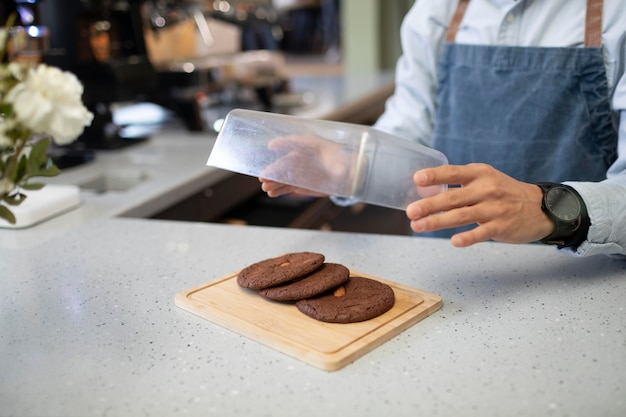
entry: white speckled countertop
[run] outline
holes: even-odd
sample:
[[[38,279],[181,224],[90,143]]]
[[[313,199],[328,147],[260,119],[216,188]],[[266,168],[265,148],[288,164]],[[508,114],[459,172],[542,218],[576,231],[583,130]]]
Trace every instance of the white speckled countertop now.
[[[539,245],[519,246],[489,243],[462,250],[452,248],[445,240],[118,218],[92,222],[31,248],[12,249],[1,246],[2,296],[0,300],[0,413],[4,416],[132,416],[144,415],[241,416],[345,415],[534,416],[623,416],[626,412],[626,261],[606,258],[574,259]],[[256,260],[294,250],[311,250],[326,253],[328,259],[364,272],[440,294],[445,302],[441,310],[339,371],[327,373],[190,314],[174,306],[175,293],[231,273]]]

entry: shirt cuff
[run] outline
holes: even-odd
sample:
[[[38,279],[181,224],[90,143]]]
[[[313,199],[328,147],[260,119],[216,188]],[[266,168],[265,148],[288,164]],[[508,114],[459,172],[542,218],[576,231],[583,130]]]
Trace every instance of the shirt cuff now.
[[[611,255],[626,256],[626,236],[623,230],[626,223],[626,188],[622,184],[613,182],[609,179],[599,183],[585,182],[570,182],[564,183],[573,187],[584,199],[591,222],[587,238],[583,243],[576,248],[563,248],[559,251],[576,256]]]

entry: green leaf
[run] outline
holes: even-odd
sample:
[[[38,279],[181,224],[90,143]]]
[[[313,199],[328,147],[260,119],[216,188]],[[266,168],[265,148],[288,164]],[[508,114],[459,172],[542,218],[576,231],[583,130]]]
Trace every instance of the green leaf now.
[[[10,170],[6,173],[10,176],[8,177],[13,183],[17,184],[20,182],[26,173],[27,169],[27,164],[28,160],[23,154],[19,159],[16,165]],[[7,162],[7,166],[11,166],[11,164]]]
[[[33,177],[42,175],[41,171],[46,169],[50,163],[47,153],[47,150],[50,143],[49,139],[45,138],[34,143],[30,151],[27,163],[26,170],[28,177]]]
[[[59,175],[61,171],[60,170],[56,165],[52,164],[51,165],[39,171],[35,176],[50,177]]]
[[[33,160],[40,166],[46,163],[47,159],[47,151],[50,144],[50,139],[46,138],[39,140],[33,144],[30,154],[29,159]]]
[[[31,157],[29,157],[26,161],[25,169],[25,173],[30,177],[32,177],[37,176],[40,170],[40,165],[36,159]]]
[[[0,104],[0,114],[4,115],[6,117],[12,117],[13,115],[13,108],[11,104],[7,103],[4,103]]]
[[[9,208],[3,205],[0,205],[0,218],[4,219],[11,224],[15,224],[16,223],[16,219],[14,215]]]
[[[27,196],[26,195],[21,193],[16,193],[18,194],[11,195],[7,195],[2,198],[2,200],[8,204],[13,206],[17,206],[21,204],[22,202],[26,200]]]
[[[43,188],[46,184],[44,183],[29,183],[21,185],[21,188],[25,190],[39,190]]]

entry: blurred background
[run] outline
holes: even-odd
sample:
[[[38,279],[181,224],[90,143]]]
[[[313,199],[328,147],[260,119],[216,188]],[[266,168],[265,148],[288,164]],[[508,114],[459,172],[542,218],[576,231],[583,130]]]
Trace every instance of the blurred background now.
[[[63,170],[91,162],[99,153],[124,148],[147,140],[165,124],[175,121],[187,132],[217,133],[226,114],[233,108],[244,108],[370,124],[379,116],[393,87],[375,80],[388,80],[400,52],[399,32],[401,20],[415,0],[1,0],[0,21],[4,23],[10,14],[18,16],[11,32],[25,34],[28,42],[11,49],[8,59],[47,63],[75,73],[85,86],[84,102],[95,115],[93,123],[74,144],[51,148],[51,157]],[[284,199],[269,205],[255,183],[246,186],[254,189],[241,205],[220,215],[220,219],[233,218],[244,224],[266,224],[407,234],[405,213],[361,206],[341,210],[326,201],[311,208],[312,202]],[[155,215],[161,218],[214,221],[216,217],[189,213],[199,204],[192,199]],[[365,97],[370,92],[374,99],[363,100],[355,105],[348,87]],[[324,88],[332,92],[332,101],[325,103],[319,99]],[[316,213],[314,222],[301,215],[306,209]],[[332,226],[320,219],[322,213],[336,221]],[[229,188],[245,187],[239,183]]]
[[[74,72],[86,86],[86,98],[98,117],[91,130],[84,139],[93,147],[114,147],[123,145],[112,127],[106,132],[110,104],[145,98],[164,105],[184,119],[189,129],[198,130],[212,124],[197,113],[199,107],[232,101],[238,106],[276,110],[272,105],[298,99],[288,96],[289,78],[297,75],[346,74],[391,70],[400,53],[398,30],[402,18],[413,2],[405,0],[50,0],[3,0],[0,7],[0,20],[4,22],[10,13],[17,13],[16,27],[26,32],[32,43],[21,51],[21,59],[38,59]],[[284,94],[273,102],[274,93]]]

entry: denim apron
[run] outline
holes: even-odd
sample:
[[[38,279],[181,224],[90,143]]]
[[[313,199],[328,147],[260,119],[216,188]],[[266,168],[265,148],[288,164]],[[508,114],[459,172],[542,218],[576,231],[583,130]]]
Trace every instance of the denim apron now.
[[[587,0],[585,48],[526,47],[456,44],[454,38],[469,0],[461,0],[448,31],[440,62],[436,115],[433,146],[447,155],[450,164],[486,163],[519,180],[527,182],[599,181],[605,178],[606,172],[617,156],[617,132],[611,114],[608,84],[601,45],[602,0]],[[462,230],[470,230],[473,226],[424,234],[428,236],[448,237]]]

